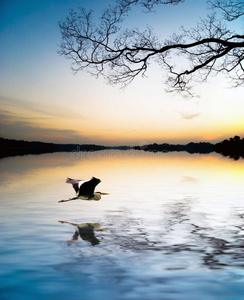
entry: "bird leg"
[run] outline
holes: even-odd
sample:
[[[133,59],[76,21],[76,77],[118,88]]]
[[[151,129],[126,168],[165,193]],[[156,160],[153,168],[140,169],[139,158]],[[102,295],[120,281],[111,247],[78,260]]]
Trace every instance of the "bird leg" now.
[[[62,224],[67,224],[75,226],[79,225],[78,224],[64,221],[59,221],[61,220],[57,221],[60,222]]]
[[[70,198],[66,200],[62,200],[58,201],[58,203],[63,202],[65,202],[75,200],[79,198],[76,197],[74,198]]]

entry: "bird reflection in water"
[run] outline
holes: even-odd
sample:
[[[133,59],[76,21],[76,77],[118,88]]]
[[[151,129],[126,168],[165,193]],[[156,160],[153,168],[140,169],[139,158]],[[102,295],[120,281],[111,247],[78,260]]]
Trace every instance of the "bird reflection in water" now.
[[[71,239],[67,241],[68,245],[70,245],[77,242],[79,237],[83,240],[86,241],[91,242],[89,243],[93,246],[100,244],[100,240],[97,239],[94,232],[95,230],[98,231],[104,231],[108,230],[105,228],[101,228],[101,225],[98,223],[84,223],[80,224],[72,223],[64,221],[58,221],[63,224],[67,224],[72,225],[77,227],[77,228],[74,234]]]
[[[97,201],[101,199],[101,195],[107,195],[110,193],[95,192],[95,188],[101,181],[100,179],[93,177],[88,181],[86,181],[68,178],[66,179],[66,183],[71,183],[76,193],[76,197],[67,199],[68,200],[60,200],[59,203],[61,202],[65,202],[75,200],[95,200]]]

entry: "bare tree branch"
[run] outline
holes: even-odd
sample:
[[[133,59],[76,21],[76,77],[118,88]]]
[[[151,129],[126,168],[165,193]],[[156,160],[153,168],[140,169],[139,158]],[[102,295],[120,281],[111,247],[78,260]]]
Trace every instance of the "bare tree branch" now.
[[[184,0],[119,0],[116,2],[124,8],[127,8],[131,6],[133,4],[138,4],[150,11],[154,8],[154,6],[158,5],[167,4],[173,4],[175,5],[184,2]]]
[[[183,0],[119,0],[117,6],[106,9],[100,19],[100,23],[93,22],[92,11],[85,11],[82,7],[76,12],[71,10],[66,19],[59,24],[62,36],[59,53],[73,61],[73,71],[87,70],[92,74],[105,76],[110,84],[120,84],[124,86],[130,83],[139,75],[145,76],[147,70],[152,62],[160,63],[162,67],[168,71],[168,75],[165,81],[172,89],[180,92],[187,91],[194,80],[207,80],[210,74],[216,74],[223,73],[227,74],[235,86],[244,85],[243,65],[244,47],[244,35],[229,31],[223,23],[217,20],[216,15],[211,15],[205,20],[201,20],[197,27],[190,30],[181,29],[180,34],[175,34],[168,40],[160,41],[150,28],[143,31],[136,29],[127,29],[122,32],[121,25],[128,14],[132,4],[138,4],[150,10],[156,5],[163,4],[177,4]],[[211,3],[216,8],[221,8],[226,14],[227,20],[232,20],[234,15],[240,17],[244,12],[243,1],[225,0],[216,0]],[[180,64],[175,64],[175,57],[180,57]],[[230,10],[231,4],[237,4]]]
[[[244,14],[244,1],[236,0],[215,0],[210,2],[213,8],[217,8],[221,10],[223,13],[226,20],[231,21],[232,21],[243,16]]]

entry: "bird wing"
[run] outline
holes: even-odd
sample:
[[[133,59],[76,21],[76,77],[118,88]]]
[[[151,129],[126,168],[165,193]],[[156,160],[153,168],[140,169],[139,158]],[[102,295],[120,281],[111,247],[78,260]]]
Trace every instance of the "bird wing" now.
[[[95,188],[101,181],[98,179],[93,177],[91,180],[83,182],[80,187],[78,196],[82,196],[90,198],[94,196],[94,192]]]
[[[81,186],[84,181],[82,180],[80,180],[68,178],[66,179],[66,183],[68,183],[72,184],[72,185],[77,195],[79,194],[79,190],[80,186],[80,184]]]

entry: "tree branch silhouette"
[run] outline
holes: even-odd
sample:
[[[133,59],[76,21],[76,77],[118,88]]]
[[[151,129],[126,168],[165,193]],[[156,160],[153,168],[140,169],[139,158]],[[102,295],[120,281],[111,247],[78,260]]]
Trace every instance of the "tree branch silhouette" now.
[[[190,92],[191,82],[207,80],[210,74],[226,73],[234,86],[243,85],[244,81],[243,71],[244,45],[244,35],[233,32],[227,29],[225,23],[218,20],[215,14],[210,15],[206,20],[201,20],[195,28],[188,30],[181,28],[180,34],[175,34],[167,40],[161,41],[149,27],[143,31],[136,29],[128,29],[122,30],[122,23],[128,15],[132,5],[140,5],[151,11],[156,5],[165,4],[177,4],[184,1],[178,0],[161,1],[157,0],[120,0],[115,7],[110,7],[103,12],[99,23],[93,21],[93,12],[80,8],[76,11],[70,10],[69,14],[65,20],[59,23],[62,36],[59,53],[73,61],[72,68],[74,72],[86,70],[95,75],[103,75],[110,84],[119,84],[123,87],[129,84],[139,75],[145,76],[151,63],[155,62],[161,65],[167,72],[165,82],[169,87],[169,91]],[[224,12],[226,19],[231,21],[244,15],[244,5],[232,0],[226,1],[211,1],[212,8],[219,8]]]

